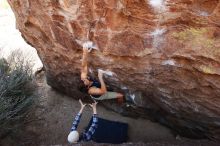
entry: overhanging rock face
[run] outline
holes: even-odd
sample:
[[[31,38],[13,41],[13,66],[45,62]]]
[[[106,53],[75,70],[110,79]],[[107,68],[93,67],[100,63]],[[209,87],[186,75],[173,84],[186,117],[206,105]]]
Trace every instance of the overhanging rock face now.
[[[106,77],[107,83],[119,91],[123,88],[128,88],[137,106],[142,108],[149,109],[156,111],[154,115],[161,122],[171,127],[182,134],[197,137],[207,137],[216,139],[220,139],[220,4],[219,0],[106,0],[16,0],[8,0],[15,14],[17,22],[17,26],[22,33],[24,38],[38,50],[38,53],[46,69],[48,84],[70,95],[78,95],[77,86],[79,79],[82,51],[81,44],[87,40],[93,41],[97,50],[92,51],[89,59],[90,73],[95,76],[98,68],[109,69],[114,73],[114,77]]]

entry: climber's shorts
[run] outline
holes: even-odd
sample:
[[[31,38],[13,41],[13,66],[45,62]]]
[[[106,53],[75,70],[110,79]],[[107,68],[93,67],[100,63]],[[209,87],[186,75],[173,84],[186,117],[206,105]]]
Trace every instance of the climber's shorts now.
[[[117,98],[117,94],[119,93],[115,92],[106,92],[106,93],[97,98],[94,97],[90,95],[94,100],[100,100],[113,99]]]

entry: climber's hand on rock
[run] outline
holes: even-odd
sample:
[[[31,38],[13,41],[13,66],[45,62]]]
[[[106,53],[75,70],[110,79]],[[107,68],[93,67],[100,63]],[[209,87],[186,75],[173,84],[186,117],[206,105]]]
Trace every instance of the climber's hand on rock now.
[[[89,41],[88,41],[84,43],[83,44],[83,50],[85,49],[89,50],[87,51],[90,52],[93,46],[93,42]]]
[[[84,53],[88,53],[90,51],[85,47],[83,47],[83,51]]]

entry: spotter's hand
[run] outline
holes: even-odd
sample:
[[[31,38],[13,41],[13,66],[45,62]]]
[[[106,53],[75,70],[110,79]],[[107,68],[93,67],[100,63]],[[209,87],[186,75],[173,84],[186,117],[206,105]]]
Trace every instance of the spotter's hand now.
[[[81,108],[83,108],[87,105],[86,104],[82,104],[84,103],[80,100],[82,99],[79,99],[79,102],[81,106]]]
[[[92,109],[96,108],[96,106],[98,102],[95,101],[94,103],[90,104],[89,104],[91,108],[94,108]]]

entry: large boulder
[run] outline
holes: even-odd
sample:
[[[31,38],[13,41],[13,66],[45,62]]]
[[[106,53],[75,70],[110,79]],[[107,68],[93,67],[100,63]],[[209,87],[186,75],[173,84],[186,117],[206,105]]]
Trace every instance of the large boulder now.
[[[17,27],[21,32],[26,41],[36,48],[46,70],[47,81],[49,85],[76,98],[79,94],[77,87],[79,80],[82,52],[82,43],[88,40],[93,41],[97,50],[92,51],[89,60],[90,74],[96,76],[98,68],[108,69],[114,72],[114,76],[105,78],[108,85],[119,91],[123,89],[127,88],[134,99],[137,108],[143,115],[150,111],[151,115],[164,124],[174,129],[181,134],[198,138],[203,138],[220,139],[220,4],[219,0],[110,0],[8,0],[15,14],[17,23]]]

